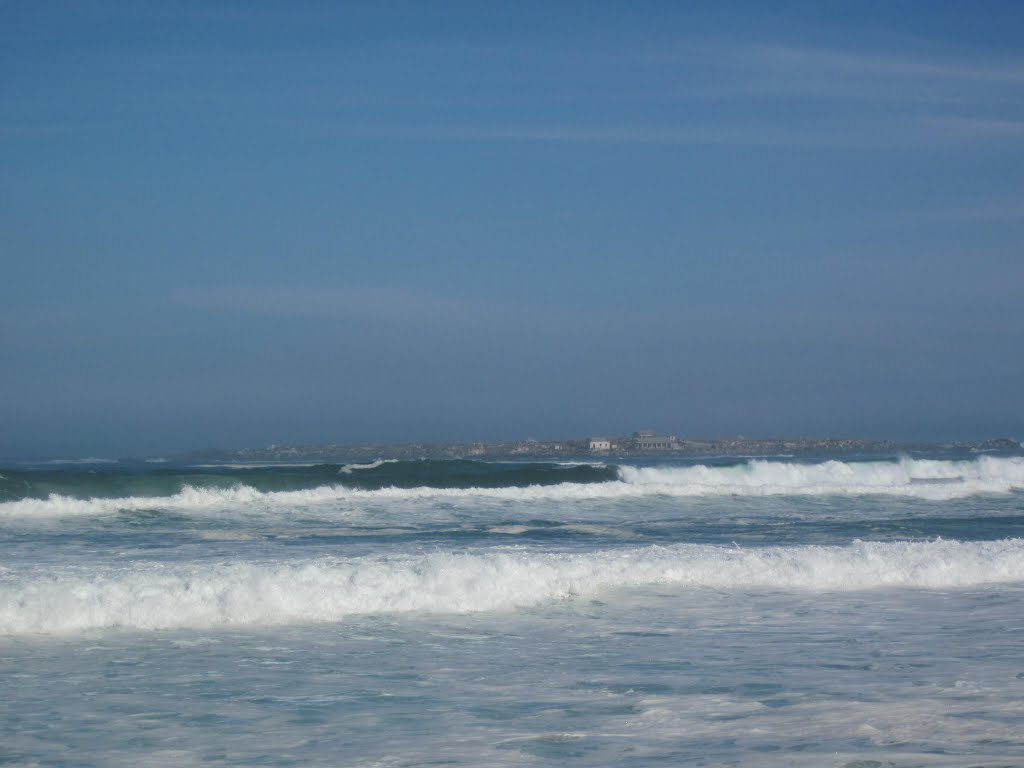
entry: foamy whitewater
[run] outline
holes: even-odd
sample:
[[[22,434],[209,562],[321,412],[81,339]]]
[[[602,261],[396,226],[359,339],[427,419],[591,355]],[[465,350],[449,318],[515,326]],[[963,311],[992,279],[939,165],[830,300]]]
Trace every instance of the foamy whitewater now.
[[[698,460],[685,462],[492,464],[470,461],[380,461],[344,464],[178,464],[165,460],[128,464],[95,459],[0,466],[0,763],[8,765],[567,765],[936,766],[1024,765],[1024,457],[934,454],[928,457]]]

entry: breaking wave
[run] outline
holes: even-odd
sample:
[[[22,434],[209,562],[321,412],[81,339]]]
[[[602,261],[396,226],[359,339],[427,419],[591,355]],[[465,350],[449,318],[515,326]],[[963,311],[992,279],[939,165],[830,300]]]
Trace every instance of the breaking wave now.
[[[728,466],[656,466],[652,467],[584,465],[535,465],[497,468],[480,462],[376,462],[358,467],[319,466],[296,478],[283,470],[254,479],[244,474],[218,480],[233,483],[226,487],[202,487],[171,479],[177,490],[113,497],[59,493],[0,502],[0,518],[94,516],[134,510],[195,511],[212,510],[269,511],[353,501],[489,499],[515,501],[563,501],[613,499],[648,496],[689,497],[714,496],[828,496],[887,495],[940,501],[977,495],[1008,493],[1024,489],[1024,457],[981,457],[967,461],[904,459],[896,461],[846,462],[833,460],[815,464],[754,460]],[[306,488],[273,491],[273,487],[301,482],[317,482]],[[403,483],[382,485],[397,472]],[[370,480],[350,480],[370,476]],[[260,481],[267,487],[254,487]]]
[[[391,459],[389,460],[379,459],[375,461],[367,463],[352,463],[344,465],[338,470],[339,474],[351,474],[355,471],[366,470],[372,470],[377,469],[386,464],[399,463],[398,460]]]
[[[946,541],[877,543],[857,541],[845,546],[807,546],[747,549],[689,544],[572,554],[532,553],[513,550],[418,555],[336,558],[266,563],[194,564],[129,563],[85,573],[56,569],[33,574],[0,571],[0,635],[28,633],[67,633],[106,628],[154,629],[331,622],[355,615],[470,612],[509,610],[577,596],[591,596],[653,584],[681,590],[696,588],[733,589],[754,588],[847,591],[889,587],[943,589],[1024,582],[1024,539],[983,542]]]
[[[670,495],[734,495],[743,496],[788,495],[897,495],[939,500],[988,493],[1005,493],[1024,488],[1024,457],[982,457],[967,461],[934,460],[905,458],[895,461],[849,462],[833,460],[815,464],[808,464],[755,460],[728,467],[693,466],[687,467],[620,467],[622,480],[640,488],[654,489]]]

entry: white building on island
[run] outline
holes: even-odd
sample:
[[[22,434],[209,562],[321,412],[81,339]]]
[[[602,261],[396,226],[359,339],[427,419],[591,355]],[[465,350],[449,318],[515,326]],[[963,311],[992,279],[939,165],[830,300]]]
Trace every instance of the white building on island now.
[[[611,442],[609,439],[600,437],[594,437],[589,439],[589,448],[591,452],[609,451],[611,448]]]

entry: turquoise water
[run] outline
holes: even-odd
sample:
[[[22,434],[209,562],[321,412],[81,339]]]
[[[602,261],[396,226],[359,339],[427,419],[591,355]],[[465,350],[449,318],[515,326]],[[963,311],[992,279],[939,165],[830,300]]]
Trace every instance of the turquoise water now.
[[[913,766],[1024,765],[1024,459],[1006,456],[874,459],[735,460],[619,466],[407,462],[358,466],[158,467],[12,465],[0,470],[0,763],[16,765],[882,765]]]

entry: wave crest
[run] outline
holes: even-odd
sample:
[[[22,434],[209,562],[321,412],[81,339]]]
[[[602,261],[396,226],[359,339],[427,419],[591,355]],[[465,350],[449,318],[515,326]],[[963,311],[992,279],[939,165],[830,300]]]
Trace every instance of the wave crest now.
[[[580,554],[529,553],[514,551],[318,559],[298,562],[166,565],[142,562],[85,575],[66,570],[32,574],[0,573],[0,634],[65,633],[104,628],[166,629],[171,628],[330,622],[354,615],[420,612],[439,613],[508,610],[555,600],[647,585],[726,589],[758,588],[845,591],[890,587],[947,589],[1024,581],[1024,539],[988,542],[858,542],[845,546],[813,546],[743,549],[704,545],[658,546]]]
[[[361,501],[482,499],[525,502],[602,500],[649,496],[685,497],[744,496],[820,496],[887,495],[940,501],[990,493],[1008,493],[1024,489],[1024,457],[983,457],[968,461],[904,459],[897,461],[855,462],[830,461],[810,464],[757,460],[726,467],[699,465],[689,466],[617,467],[618,480],[484,487],[393,486],[364,488],[341,483],[294,490],[260,490],[244,483],[227,488],[204,488],[187,485],[174,495],[83,499],[56,493],[42,499],[28,498],[0,503],[0,518],[27,518],[106,515],[126,511],[160,510],[184,513],[231,509],[244,512],[267,511]]]
[[[1024,488],[1024,457],[981,457],[968,461],[929,460],[904,457],[898,461],[848,462],[834,460],[813,464],[807,464],[756,460],[728,467],[695,466],[687,467],[620,467],[620,478],[632,485],[674,495],[886,495],[913,496],[938,500],[987,493],[1004,493]]]

